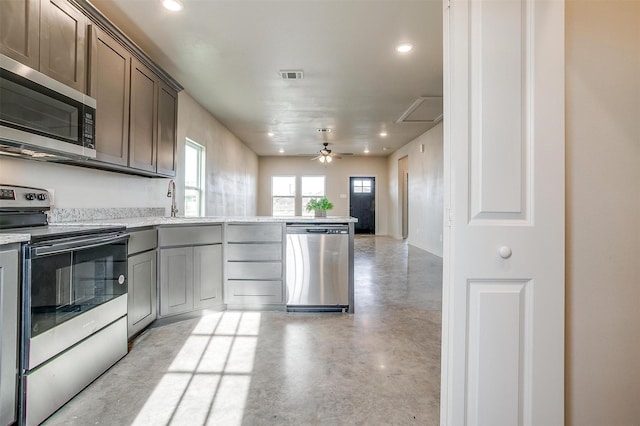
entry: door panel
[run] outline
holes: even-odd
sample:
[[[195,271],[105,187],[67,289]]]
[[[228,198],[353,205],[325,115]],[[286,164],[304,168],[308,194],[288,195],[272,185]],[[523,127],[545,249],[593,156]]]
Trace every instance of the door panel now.
[[[169,176],[175,176],[176,167],[175,163],[176,159],[177,104],[177,93],[160,81],[158,96],[158,144],[157,167],[157,173]]]
[[[156,151],[157,143],[156,114],[157,78],[148,68],[133,58],[131,73],[130,108],[130,136],[129,163],[130,167],[152,172],[156,171]]]
[[[40,16],[40,0],[2,0],[0,3],[0,53],[4,54],[34,69],[39,69]]]
[[[41,24],[40,71],[61,82],[86,94],[86,37],[87,27],[84,15],[65,1],[59,0],[46,0],[41,3]]]
[[[564,22],[562,1],[524,0],[452,0],[445,23],[445,118],[445,175],[445,181],[448,186],[444,262],[442,387],[441,400],[441,423],[451,425],[481,424],[506,425],[563,424],[564,296]]]
[[[96,99],[99,105],[98,112],[99,118],[96,124],[96,143],[97,159],[124,166],[128,165],[129,133],[130,60],[131,56],[126,49],[105,33],[99,30],[95,26],[91,26],[91,65],[89,95]]]
[[[354,224],[355,233],[368,234],[375,234],[375,177],[350,177],[350,216],[358,218],[358,222]]]

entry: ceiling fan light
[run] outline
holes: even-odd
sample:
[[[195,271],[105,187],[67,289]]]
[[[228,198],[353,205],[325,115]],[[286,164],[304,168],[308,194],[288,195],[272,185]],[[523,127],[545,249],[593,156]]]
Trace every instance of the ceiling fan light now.
[[[325,163],[327,157],[323,156],[322,155],[319,159],[319,160],[321,163]]]
[[[326,162],[329,163],[332,161],[332,157],[331,156],[327,156],[326,158]]]

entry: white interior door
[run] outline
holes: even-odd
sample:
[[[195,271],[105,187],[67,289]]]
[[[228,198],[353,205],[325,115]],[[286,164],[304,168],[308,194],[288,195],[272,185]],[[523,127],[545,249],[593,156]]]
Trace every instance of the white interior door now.
[[[445,1],[445,179],[447,188],[445,220],[441,423],[448,425],[562,425],[564,420],[564,30],[564,0],[452,0],[448,8]]]

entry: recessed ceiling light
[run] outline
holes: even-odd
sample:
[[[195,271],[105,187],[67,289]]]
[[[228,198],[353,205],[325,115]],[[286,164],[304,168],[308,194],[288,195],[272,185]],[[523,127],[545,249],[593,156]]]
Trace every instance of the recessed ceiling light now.
[[[267,135],[270,137],[273,137],[274,135],[274,133],[273,132],[269,132]]]
[[[381,132],[378,134],[382,137],[386,137],[388,135],[387,132]]]
[[[279,153],[284,153],[285,152],[283,148],[280,148],[279,151]]]
[[[370,152],[368,148],[365,148],[364,151],[365,154],[368,154]]]
[[[406,53],[412,50],[413,48],[414,47],[412,43],[408,43],[406,42],[404,43],[398,44],[395,49],[397,52],[402,53]]]
[[[179,0],[163,0],[163,6],[167,9],[174,12],[179,11],[183,9],[183,3]]]

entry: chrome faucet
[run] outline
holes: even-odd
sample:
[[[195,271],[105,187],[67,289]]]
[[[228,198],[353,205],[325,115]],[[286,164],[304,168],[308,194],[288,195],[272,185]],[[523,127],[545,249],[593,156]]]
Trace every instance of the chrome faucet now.
[[[168,198],[169,196],[172,200],[171,209],[171,217],[176,217],[177,213],[178,213],[178,209],[176,205],[175,192],[175,182],[173,179],[169,181],[167,196]]]

